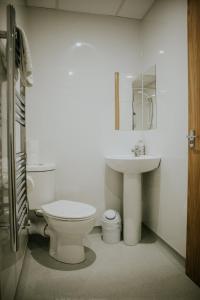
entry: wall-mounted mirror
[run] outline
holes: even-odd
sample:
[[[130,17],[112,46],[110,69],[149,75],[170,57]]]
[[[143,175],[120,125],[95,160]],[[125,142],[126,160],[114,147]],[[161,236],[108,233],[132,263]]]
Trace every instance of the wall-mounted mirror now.
[[[115,73],[115,130],[148,130],[156,128],[156,118],[157,120],[156,112],[156,69],[155,65],[144,72],[135,77],[129,76],[123,74]]]

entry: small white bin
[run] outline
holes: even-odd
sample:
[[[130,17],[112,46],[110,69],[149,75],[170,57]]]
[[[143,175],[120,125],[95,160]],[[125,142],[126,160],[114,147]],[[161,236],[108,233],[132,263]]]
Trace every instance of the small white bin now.
[[[118,212],[114,210],[109,210],[105,211],[102,217],[102,234],[103,240],[104,242],[112,244],[117,243],[121,240],[121,218]]]

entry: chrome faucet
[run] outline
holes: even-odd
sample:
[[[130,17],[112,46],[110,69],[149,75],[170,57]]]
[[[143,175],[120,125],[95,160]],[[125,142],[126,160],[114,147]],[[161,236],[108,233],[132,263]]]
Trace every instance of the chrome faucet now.
[[[139,140],[137,144],[135,144],[135,146],[132,150],[131,148],[131,152],[135,153],[136,158],[137,157],[140,156],[145,155],[145,146],[142,140]]]
[[[131,152],[135,154],[136,158],[137,157],[141,155],[140,153],[140,149],[138,145],[135,145],[135,147],[131,149]]]

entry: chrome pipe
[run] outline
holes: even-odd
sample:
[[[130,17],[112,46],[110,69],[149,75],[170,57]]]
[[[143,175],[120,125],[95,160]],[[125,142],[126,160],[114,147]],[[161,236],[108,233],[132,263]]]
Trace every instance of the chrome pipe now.
[[[20,222],[18,224],[18,232],[20,233],[22,229],[24,229],[26,225],[25,225],[27,218],[27,210],[26,208],[23,212],[23,213],[20,218]]]
[[[22,202],[18,209],[18,218],[20,219],[21,216],[23,212],[27,209],[26,204],[26,202]]]
[[[24,166],[22,166],[17,170],[16,175],[16,179],[18,179],[23,173],[24,175],[24,173],[26,169],[26,167]]]
[[[16,29],[15,20],[15,10],[12,5],[8,5],[7,8],[7,78],[8,83],[7,92],[8,110],[7,114],[8,156],[8,190],[10,214],[10,238],[12,251],[16,252],[19,247],[19,234],[20,228],[23,228],[28,220],[28,206],[27,193],[26,170],[26,140],[25,117],[25,88],[20,79],[20,93],[15,90],[15,61],[16,57],[15,50]],[[16,154],[16,122],[18,122],[20,126],[20,152]]]
[[[17,202],[18,204],[21,200],[23,196],[24,194],[25,196],[26,188],[24,185],[17,196]]]
[[[25,126],[25,120],[20,117],[17,115],[16,118],[16,120],[20,125]]]
[[[3,39],[7,39],[7,32],[5,31],[1,31],[0,29],[0,38]]]
[[[17,106],[16,107],[16,113],[19,118],[22,118],[22,120],[25,120],[25,112],[22,110]]]
[[[17,229],[18,223],[17,225],[16,210],[16,172],[15,155],[16,151],[15,146],[15,85],[14,87],[15,81],[14,75],[15,73],[15,11],[13,5],[8,5],[7,8],[7,50],[6,48],[7,54],[7,82],[8,80],[7,89],[7,96],[8,106],[7,115],[7,119],[8,153],[8,182],[9,188],[8,192],[9,194],[10,216],[10,234],[11,250],[15,252],[18,250],[18,236]]]
[[[25,190],[24,188],[21,192],[21,193],[17,200],[17,210],[19,213],[19,210],[22,204],[25,203],[26,203],[26,195]]]
[[[22,165],[26,165],[26,162],[24,158],[21,159],[17,161],[16,159],[16,165],[18,169],[20,169],[18,168]]]
[[[16,91],[16,95],[18,100],[25,106],[25,100],[23,95],[20,95],[18,91]]]
[[[18,223],[18,230],[20,233],[21,229],[23,229],[25,226],[25,222],[27,219],[27,210],[28,209],[24,210],[24,212],[20,217]]]
[[[17,195],[19,195],[23,187],[25,186],[26,182],[24,179],[17,187]]]
[[[16,179],[16,186],[19,187],[19,185],[20,185],[22,181],[26,179],[26,177],[25,179],[26,175],[27,174],[23,173],[17,178]]]
[[[16,173],[17,175],[26,168],[26,164],[24,160],[22,160],[17,162],[16,163]]]
[[[25,193],[24,195],[21,199],[21,200],[18,204],[18,213],[20,209],[23,204],[26,203],[25,199],[26,201]]]
[[[26,200],[26,195],[24,194],[21,199],[17,202],[18,207],[18,211],[21,206]]]
[[[25,168],[24,172],[25,178],[25,185],[26,189],[25,193],[27,206],[27,214],[26,223],[28,223],[28,206],[27,189],[27,177],[26,164],[27,162],[26,157],[27,159],[26,152],[26,127],[24,126],[25,127],[21,127],[20,131],[21,141],[21,148],[24,154]],[[26,92],[25,87],[22,82],[21,80],[20,83],[20,94],[22,99],[23,99],[24,105],[25,107],[25,96]],[[24,106],[24,124],[26,124],[26,111]]]
[[[20,102],[18,98],[15,99],[17,100],[16,103],[18,108],[25,112],[25,108],[23,104]]]
[[[23,159],[25,159],[26,155],[24,152],[19,152],[17,153],[16,154],[16,160]]]

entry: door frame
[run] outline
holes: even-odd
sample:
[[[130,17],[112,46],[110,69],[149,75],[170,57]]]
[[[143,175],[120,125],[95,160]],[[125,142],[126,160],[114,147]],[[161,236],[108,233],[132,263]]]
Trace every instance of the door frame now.
[[[194,137],[195,142],[194,147],[189,147],[188,156],[188,187],[187,218],[187,234],[186,257],[186,273],[196,284],[200,286],[200,237],[199,233],[200,229],[200,28],[199,24],[200,16],[200,0],[188,0],[187,15],[188,37],[188,109],[189,107],[188,114],[189,119],[188,123],[189,131],[194,129],[195,131],[196,138]]]

